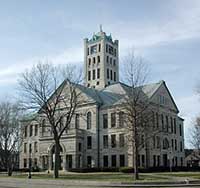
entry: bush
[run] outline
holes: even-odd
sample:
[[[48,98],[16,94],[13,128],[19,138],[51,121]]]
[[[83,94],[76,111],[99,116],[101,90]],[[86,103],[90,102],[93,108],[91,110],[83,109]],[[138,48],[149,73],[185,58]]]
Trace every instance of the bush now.
[[[134,173],[134,168],[132,167],[121,167],[119,170],[119,172],[126,173]]]

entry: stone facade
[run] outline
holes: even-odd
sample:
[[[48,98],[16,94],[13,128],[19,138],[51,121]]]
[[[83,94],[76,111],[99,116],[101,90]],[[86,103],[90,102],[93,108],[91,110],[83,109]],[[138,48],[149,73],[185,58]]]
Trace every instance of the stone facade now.
[[[88,102],[77,109],[71,124],[70,129],[65,132],[61,139],[61,169],[66,170],[73,168],[112,167],[132,166],[132,155],[126,139],[127,129],[123,120],[124,114],[120,109],[120,102],[123,96],[128,87],[124,84],[119,82],[118,45],[118,41],[113,42],[111,36],[107,36],[102,30],[97,34],[95,34],[91,40],[85,39],[85,60],[84,64],[85,70],[85,86],[76,86],[84,95],[83,95]],[[153,84],[150,84],[143,87],[143,92],[148,96],[151,101],[152,110],[154,113],[154,129],[162,130],[150,139],[139,152],[139,166],[143,168],[165,166],[163,167],[176,166],[184,166],[184,143],[183,120],[178,115],[179,111],[164,81]],[[32,160],[32,167],[38,167],[42,169],[53,170],[54,154],[54,143],[51,131],[47,122],[42,121],[37,117],[22,121],[22,129],[24,137],[20,155],[20,168],[27,168]],[[111,45],[112,53],[105,49],[107,44]],[[100,55],[100,61],[96,60],[89,62],[89,58],[97,60]],[[113,60],[106,62],[107,56]],[[101,69],[99,74],[97,78],[97,69]],[[92,73],[95,69],[95,75],[93,80]],[[93,50],[91,55],[91,47],[95,46]],[[111,80],[110,74],[113,75]],[[113,62],[115,58],[115,65]]]

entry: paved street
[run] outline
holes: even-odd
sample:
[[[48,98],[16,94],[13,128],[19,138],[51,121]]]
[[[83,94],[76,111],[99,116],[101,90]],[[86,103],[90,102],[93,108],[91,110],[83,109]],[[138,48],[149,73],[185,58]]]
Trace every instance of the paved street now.
[[[200,184],[194,184],[190,185],[182,184],[177,184],[179,185],[174,184],[162,185],[163,184],[158,185],[152,184],[151,185],[147,184],[136,185],[132,184],[125,184],[109,182],[95,181],[90,181],[84,180],[86,181],[70,180],[61,180],[37,179],[33,179],[15,178],[1,177],[0,180],[0,188],[47,188],[72,188],[89,187],[93,188],[100,187],[200,187]]]

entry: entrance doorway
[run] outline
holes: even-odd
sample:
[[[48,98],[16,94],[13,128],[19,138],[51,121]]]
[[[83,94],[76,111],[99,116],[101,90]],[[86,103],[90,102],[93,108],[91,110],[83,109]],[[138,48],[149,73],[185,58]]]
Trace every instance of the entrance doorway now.
[[[168,158],[167,154],[163,154],[163,165],[164,167],[168,167]]]

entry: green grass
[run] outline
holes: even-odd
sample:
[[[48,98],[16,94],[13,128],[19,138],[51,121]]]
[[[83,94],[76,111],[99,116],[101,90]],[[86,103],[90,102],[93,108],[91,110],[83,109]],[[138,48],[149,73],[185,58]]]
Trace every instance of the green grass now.
[[[173,172],[171,173],[160,173],[160,175],[164,175],[165,176],[166,175],[167,176],[182,177],[189,178],[200,179],[200,172]]]
[[[75,173],[71,174],[61,174],[59,180],[61,179],[64,180],[79,180],[96,181],[101,181],[120,182],[133,182],[133,174],[114,173]],[[150,175],[151,174],[140,174],[140,180],[138,181],[162,181],[167,179],[169,178],[162,178]],[[52,179],[52,174],[33,174],[32,177],[34,179]],[[27,178],[27,174],[20,174],[18,175],[11,176],[14,178]]]

